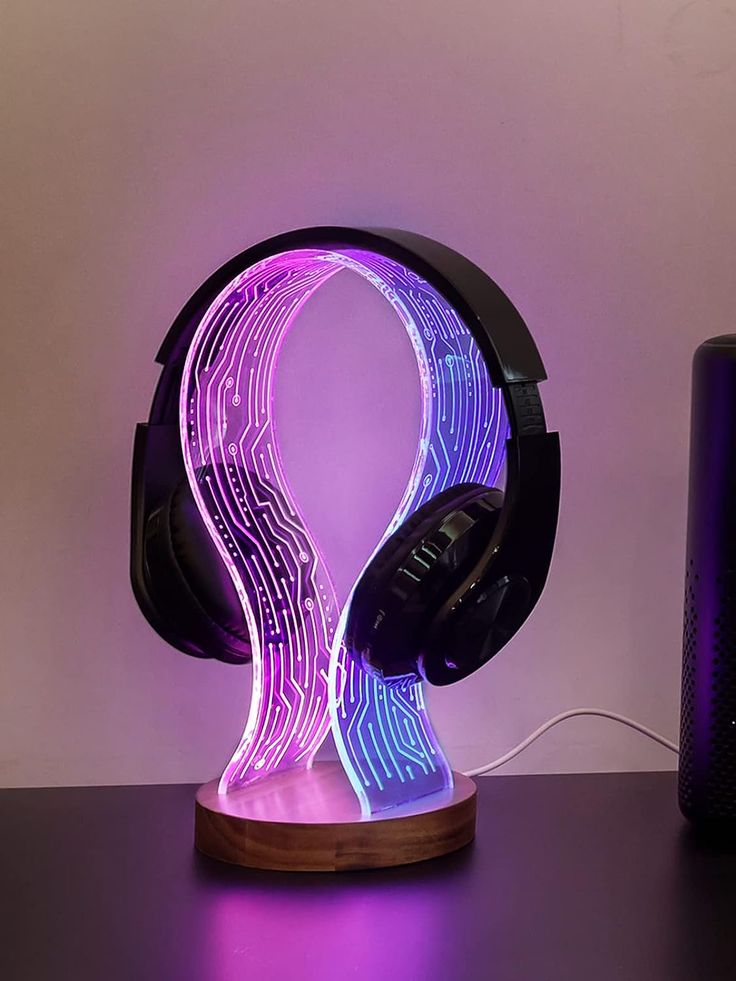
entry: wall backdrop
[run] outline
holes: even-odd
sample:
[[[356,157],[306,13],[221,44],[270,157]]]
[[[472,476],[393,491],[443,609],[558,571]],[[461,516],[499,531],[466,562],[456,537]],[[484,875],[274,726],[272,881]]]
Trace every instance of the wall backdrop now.
[[[472,768],[502,752],[553,713],[584,703],[618,709],[674,737],[677,728],[690,357],[700,339],[735,328],[736,3],[725,0],[455,0],[360,0],[227,0],[222,2],[5,0],[0,28],[3,101],[2,372],[0,784],[15,785],[198,781],[217,774],[241,732],[251,669],[195,661],[172,651],[147,627],[127,582],[129,479],[134,424],[145,417],[158,372],[152,356],[179,307],[210,271],[246,245],[291,227],[322,223],[402,226],[436,237],[468,255],[498,280],[528,321],[549,368],[544,393],[549,423],[562,433],[564,476],[559,539],[548,588],[530,621],[505,652],[465,684],[428,693],[432,714],[454,766]],[[418,380],[405,333],[369,286],[341,275],[307,309],[284,348],[277,408],[286,468],[344,592],[402,492],[416,444]],[[665,768],[675,764],[667,752],[604,720],[577,720],[553,731],[508,768],[517,772]]]

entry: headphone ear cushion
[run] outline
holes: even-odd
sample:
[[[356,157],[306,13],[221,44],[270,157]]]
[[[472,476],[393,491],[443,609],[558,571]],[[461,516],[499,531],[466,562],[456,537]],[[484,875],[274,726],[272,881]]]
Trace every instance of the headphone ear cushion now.
[[[162,615],[181,641],[178,646],[187,653],[202,657],[212,657],[231,663],[243,663],[251,659],[250,639],[241,604],[235,587],[201,517],[187,480],[180,481],[163,504],[149,516],[145,531],[145,561],[149,589]]]

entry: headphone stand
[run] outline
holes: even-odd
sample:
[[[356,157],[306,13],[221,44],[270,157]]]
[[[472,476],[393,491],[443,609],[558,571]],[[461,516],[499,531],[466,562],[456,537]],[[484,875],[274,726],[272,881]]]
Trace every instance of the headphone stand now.
[[[219,795],[216,780],[200,786],[195,799],[195,848],[216,860],[252,868],[289,871],[343,871],[404,865],[448,854],[468,844],[475,836],[477,787],[471,779],[454,772],[454,787],[363,817],[357,798],[339,761],[317,763],[310,769],[296,769],[264,777],[239,790]]]

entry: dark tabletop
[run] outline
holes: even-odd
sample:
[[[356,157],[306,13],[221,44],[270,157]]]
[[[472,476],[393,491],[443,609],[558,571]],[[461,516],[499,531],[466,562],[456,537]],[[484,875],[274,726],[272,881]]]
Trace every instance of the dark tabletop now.
[[[736,850],[702,843],[687,830],[675,806],[675,775],[655,773],[481,778],[477,842],[451,857],[389,871],[331,874],[264,873],[218,865],[192,851],[193,786],[174,786],[0,791],[0,977],[4,981],[53,979],[108,981],[342,979],[449,981],[480,978],[492,981],[663,981],[736,979]]]

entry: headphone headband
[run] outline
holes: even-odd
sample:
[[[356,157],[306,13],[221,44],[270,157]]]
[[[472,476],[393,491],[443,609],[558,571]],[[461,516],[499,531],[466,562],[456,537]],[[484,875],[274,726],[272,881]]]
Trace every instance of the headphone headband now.
[[[183,308],[165,337],[155,360],[165,366],[154,397],[149,424],[178,424],[179,387],[186,354],[200,320],[220,291],[247,269],[275,255],[306,249],[333,251],[363,249],[399,263],[423,279],[447,300],[474,337],[495,387],[501,390],[509,419],[510,438],[546,432],[543,410],[536,383],[547,378],[538,349],[520,314],[497,284],[470,260],[438,242],[417,234],[400,230],[364,229],[321,226],[283,233],[249,248],[224,264],[205,281]]]

